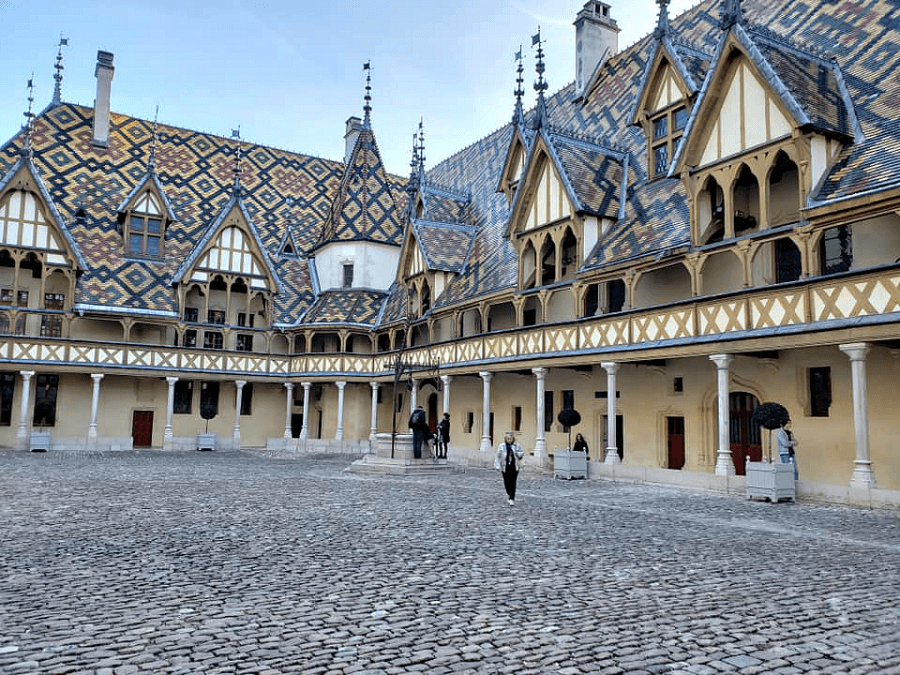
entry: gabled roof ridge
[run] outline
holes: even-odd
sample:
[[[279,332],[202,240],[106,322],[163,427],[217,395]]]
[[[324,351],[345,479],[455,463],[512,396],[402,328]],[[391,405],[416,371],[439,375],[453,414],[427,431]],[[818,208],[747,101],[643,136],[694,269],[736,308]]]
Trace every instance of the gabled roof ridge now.
[[[699,58],[712,59],[714,55],[713,53],[706,51],[689,42],[683,38],[670,34],[669,39],[670,43],[678,50],[683,50],[691,55]]]
[[[414,219],[413,223],[416,227],[420,226],[431,227],[436,227],[459,230],[467,232],[479,230],[477,225],[468,225],[464,223],[454,222],[445,222],[428,219]]]
[[[599,138],[602,142],[598,142],[586,134],[579,133],[569,130],[563,130],[552,125],[548,125],[548,134],[549,140],[554,141],[558,138],[564,141],[572,143],[587,150],[598,150],[605,151],[611,154],[616,154],[624,156],[628,153],[628,149],[614,142],[606,136],[594,137]]]
[[[116,210],[119,213],[127,209],[129,204],[133,201],[143,187],[149,182],[153,183],[163,202],[163,206],[167,215],[172,222],[178,220],[164,191],[154,169],[148,169],[140,180],[135,185],[122,201]]]
[[[471,193],[463,193],[446,186],[440,184],[426,179],[422,186],[423,192],[427,191],[436,194],[450,198],[458,198],[468,203],[472,198]]]
[[[834,60],[835,56],[815,44],[802,44],[788,36],[776,32],[767,26],[761,24],[749,23],[745,26],[745,30],[751,38],[759,38],[773,46],[781,46],[804,56],[817,58],[827,63],[831,64]]]

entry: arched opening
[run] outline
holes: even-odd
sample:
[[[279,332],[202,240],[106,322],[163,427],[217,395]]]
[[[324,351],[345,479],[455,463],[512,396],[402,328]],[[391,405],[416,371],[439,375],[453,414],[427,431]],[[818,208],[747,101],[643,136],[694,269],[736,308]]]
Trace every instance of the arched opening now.
[[[536,295],[532,295],[526,299],[523,308],[523,326],[531,326],[539,324],[543,321],[542,310],[540,299]]]
[[[285,355],[289,353],[289,337],[282,333],[276,333],[272,338],[270,344],[270,352],[273,354]],[[295,349],[295,354],[299,351]]]
[[[645,273],[640,278],[634,290],[633,307],[640,308],[668,304],[691,298],[691,281],[689,271],[681,264],[676,264]]]
[[[800,250],[790,238],[785,237],[777,240],[773,243],[774,255],[775,279],[776,283],[785,283],[800,280],[802,273],[802,259]]]
[[[379,352],[383,352],[390,351],[391,347],[391,338],[389,333],[383,333],[378,335],[377,340],[377,348]]]
[[[481,315],[479,309],[470,309],[461,313],[460,318],[459,333],[460,337],[466,337],[482,333],[481,322]]]
[[[43,267],[41,260],[33,253],[29,253],[22,261],[20,265],[20,271],[31,270],[31,278],[36,279],[40,279],[42,275]],[[24,278],[24,275],[20,275],[20,279]]]
[[[571,229],[567,227],[561,246],[560,279],[568,279],[573,278],[578,266],[578,259],[577,250],[578,244],[577,239]]]
[[[556,263],[555,259],[556,251],[556,247],[552,238],[548,235],[546,238],[541,250],[541,270],[540,285],[553,284],[556,280]]]
[[[731,392],[729,396],[729,433],[731,453],[737,475],[745,475],[747,457],[751,461],[762,461],[762,437],[760,424],[752,419],[752,414],[755,408],[759,405],[759,401],[754,394],[746,392]]]
[[[310,342],[310,351],[313,353],[338,353],[340,350],[340,336],[335,333],[314,333]]]
[[[533,244],[529,241],[526,245],[522,254],[520,261],[522,268],[522,289],[530,289],[535,287],[537,283],[536,276],[536,252]]]
[[[853,252],[852,231],[850,225],[843,224],[825,230],[819,242],[819,260],[821,275],[827,275],[849,271],[853,264]]]
[[[801,202],[801,196],[798,166],[781,150],[777,156],[769,175],[769,227],[775,227],[798,222],[800,218],[799,213]]]
[[[516,313],[515,308],[512,302],[505,302],[493,305],[489,308],[488,315],[488,332],[512,329],[516,327]]]
[[[759,184],[755,175],[745,164],[739,174],[733,190],[734,222],[734,228],[735,236],[740,236],[749,232],[757,230],[760,219],[760,199]]]
[[[217,275],[209,282],[209,292],[206,322],[213,324],[224,324],[226,320],[227,292],[228,287],[224,279],[221,275]]]
[[[715,179],[710,177],[698,196],[697,202],[698,244],[701,245],[721,241],[724,237],[724,192]]]
[[[699,290],[701,295],[707,295],[737,291],[743,288],[743,269],[740,258],[730,250],[726,250],[714,254],[705,259],[700,270],[701,286]]]
[[[569,321],[575,319],[575,305],[574,296],[569,287],[556,291],[551,294],[547,303],[547,315],[546,320],[550,322]]]
[[[250,300],[249,315],[247,319],[250,326],[258,328],[270,328],[267,311],[268,303],[268,297],[263,293],[255,293]]]
[[[421,322],[411,328],[411,339],[410,346],[420,346],[429,344],[429,332],[427,322]]]
[[[307,352],[307,344],[306,335],[301,333],[294,337],[294,354],[301,354]]]
[[[428,312],[431,307],[431,295],[429,283],[426,278],[423,282],[421,290],[421,313],[424,314]]]
[[[183,312],[183,320],[186,322],[199,322],[200,313],[204,311],[205,305],[205,296],[202,290],[197,284],[190,288],[185,297]]]

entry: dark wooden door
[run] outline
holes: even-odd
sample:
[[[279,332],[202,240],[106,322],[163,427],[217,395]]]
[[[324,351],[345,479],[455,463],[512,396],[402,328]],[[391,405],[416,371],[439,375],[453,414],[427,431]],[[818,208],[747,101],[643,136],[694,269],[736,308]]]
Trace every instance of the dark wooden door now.
[[[152,443],[153,415],[153,411],[134,411],[133,416],[133,425],[132,434],[134,447],[150,447]]]
[[[684,442],[684,417],[667,417],[668,447],[668,468],[678,470],[682,469],[685,463]]]
[[[438,403],[438,397],[437,393],[431,393],[428,398],[428,425],[432,434],[436,434],[437,427]]]
[[[758,399],[752,394],[745,392],[734,392],[729,395],[730,411],[730,448],[737,475],[745,475],[747,457],[752,461],[761,461],[762,457],[761,432],[761,426],[751,420],[753,411],[759,404]]]

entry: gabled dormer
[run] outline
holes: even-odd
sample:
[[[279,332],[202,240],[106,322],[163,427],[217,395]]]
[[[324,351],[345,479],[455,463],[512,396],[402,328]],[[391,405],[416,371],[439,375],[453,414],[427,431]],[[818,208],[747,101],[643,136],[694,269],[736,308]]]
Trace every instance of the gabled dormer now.
[[[760,230],[798,222],[808,196],[827,171],[845,144],[853,140],[855,116],[836,64],[787,43],[749,30],[738,20],[727,27],[685,132],[685,136],[668,175],[681,175],[686,182],[691,206],[691,232],[693,245],[702,245],[749,234]]]
[[[398,280],[407,288],[410,317],[415,318],[426,314],[441,296],[454,277],[462,271],[476,233],[476,228],[457,223],[445,223],[426,221],[414,221],[407,230],[402,251]]]
[[[187,322],[195,322],[260,328],[271,325],[271,310],[274,295],[283,291],[273,266],[241,199],[232,197],[174,276],[172,283],[178,286],[183,319]]]
[[[117,220],[122,235],[123,249],[126,255],[161,259],[164,255],[165,233],[170,224],[176,220],[174,212],[152,168],[125,198],[117,209]]]
[[[506,235],[517,249],[519,261],[519,289],[528,289],[572,279],[599,238],[620,216],[625,183],[625,155],[620,151],[583,139],[570,137],[541,129],[536,135],[512,206]]]
[[[513,133],[501,173],[496,192],[503,192],[507,199],[507,205],[511,205],[522,176],[530,145],[524,126],[513,126]]]

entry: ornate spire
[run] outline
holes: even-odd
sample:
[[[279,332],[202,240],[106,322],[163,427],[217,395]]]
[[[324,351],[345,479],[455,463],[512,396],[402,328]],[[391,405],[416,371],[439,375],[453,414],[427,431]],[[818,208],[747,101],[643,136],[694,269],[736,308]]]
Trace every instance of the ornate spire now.
[[[368,61],[363,64],[363,69],[367,71],[366,80],[366,93],[364,97],[365,102],[364,109],[364,128],[371,128],[371,102],[372,98],[371,93],[371,62]]]
[[[536,129],[540,128],[546,121],[546,107],[544,97],[544,93],[548,87],[548,84],[544,78],[545,66],[543,59],[544,55],[540,33],[540,27],[538,27],[538,31],[536,35],[532,36],[532,46],[537,45],[536,64],[536,70],[538,77],[534,84],[534,88],[538,95],[537,106],[536,105],[537,113],[533,126]]]
[[[410,163],[410,177],[406,187],[407,197],[407,214],[410,221],[415,218],[415,198],[419,188],[419,176],[418,169],[419,165],[418,152],[417,133],[412,133],[412,155]]]
[[[156,107],[152,131],[152,140],[149,159],[148,158],[147,170],[152,172],[155,168],[155,156],[158,137],[157,131],[158,109],[158,104]]]
[[[56,74],[54,75],[55,85],[52,103],[55,107],[61,103],[61,84],[63,77],[62,72],[64,68],[62,61],[62,46],[66,46],[68,43],[68,39],[63,37],[60,33],[60,40],[58,46],[58,52],[55,66]]]
[[[743,24],[743,12],[741,0],[723,0],[720,16],[720,26],[724,31],[736,24]]]
[[[420,118],[420,121],[418,131],[418,142],[419,142],[417,155],[418,161],[418,170],[420,181],[424,178],[425,152],[423,118]]]
[[[654,36],[658,39],[668,34],[669,32],[669,21],[668,10],[669,0],[656,0],[659,7],[658,23],[654,32]]]
[[[242,170],[241,158],[242,142],[240,135],[240,126],[236,129],[232,129],[232,138],[237,140],[235,151],[235,161],[233,170],[234,176],[233,191],[235,196],[239,198],[241,191],[240,177]]]
[[[32,107],[34,99],[33,90],[33,72],[31,78],[27,81],[28,97],[28,108],[24,115],[26,119],[25,130],[25,138],[20,153],[24,157],[32,157],[32,142],[34,113],[32,111]]]
[[[514,57],[517,62],[517,78],[516,80],[517,86],[513,93],[516,99],[512,123],[518,126],[524,125],[525,121],[522,99],[524,95],[523,85],[524,81],[523,74],[524,69],[522,59],[522,48],[520,44],[520,48]]]

